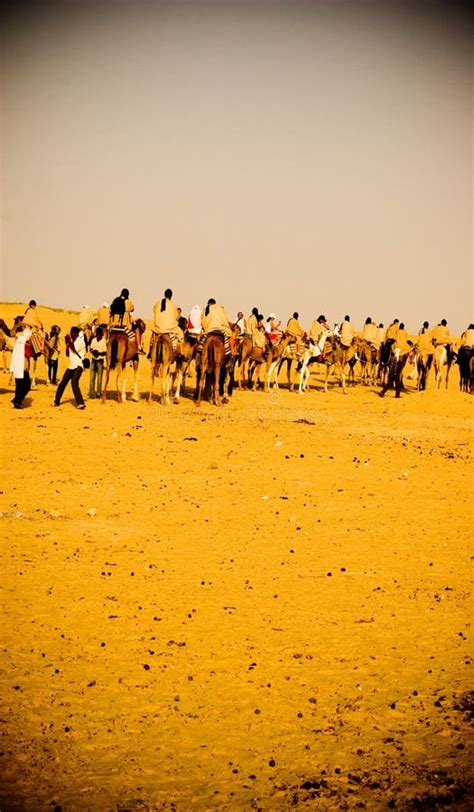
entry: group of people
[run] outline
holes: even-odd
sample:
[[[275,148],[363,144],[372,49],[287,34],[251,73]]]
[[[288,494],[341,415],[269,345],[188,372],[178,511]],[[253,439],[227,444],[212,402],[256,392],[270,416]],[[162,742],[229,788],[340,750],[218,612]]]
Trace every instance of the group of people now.
[[[127,288],[123,288],[119,296],[115,297],[110,306],[106,301],[99,307],[96,315],[87,304],[80,310],[77,326],[73,326],[65,337],[65,349],[69,364],[58,384],[57,378],[59,358],[63,347],[60,327],[54,324],[48,334],[44,331],[35,300],[31,300],[23,316],[15,320],[15,340],[10,369],[15,379],[15,394],[12,402],[15,409],[21,409],[32,384],[29,370],[31,361],[44,354],[48,370],[48,382],[57,387],[53,405],[59,406],[66,387],[71,384],[77,408],[84,409],[86,405],[79,385],[84,368],[90,368],[89,395],[91,399],[100,397],[107,352],[107,336],[117,332],[125,332],[135,347],[136,354],[146,354],[141,342],[141,332],[134,327],[134,306]],[[200,339],[200,345],[209,333],[220,333],[227,353],[231,335],[250,336],[253,345],[264,353],[285,334],[293,340],[297,351],[310,341],[314,357],[324,353],[327,338],[334,334],[342,346],[349,347],[357,335],[377,350],[390,338],[396,354],[407,353],[414,346],[403,323],[396,319],[386,328],[368,316],[361,331],[357,331],[348,314],[342,321],[331,326],[323,314],[314,320],[307,331],[302,328],[298,312],[294,312],[285,325],[271,312],[266,319],[255,306],[247,318],[240,310],[234,322],[230,320],[224,307],[211,297],[204,308],[194,304],[187,318],[174,302],[172,289],[166,289],[162,298],[156,301],[153,307],[153,319],[149,358],[157,335],[168,335],[177,354],[186,331]],[[452,352],[453,342],[446,320],[444,319],[432,329],[425,320],[415,341],[419,351],[433,353],[436,346],[445,345],[448,352]],[[474,324],[470,324],[461,339],[461,346],[470,347],[474,353]]]

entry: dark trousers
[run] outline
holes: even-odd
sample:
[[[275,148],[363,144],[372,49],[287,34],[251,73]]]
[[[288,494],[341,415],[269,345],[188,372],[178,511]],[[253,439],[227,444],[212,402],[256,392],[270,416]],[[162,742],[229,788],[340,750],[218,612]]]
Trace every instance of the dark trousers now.
[[[16,406],[21,406],[24,399],[30,390],[31,388],[31,381],[29,372],[25,369],[23,378],[15,378],[15,394],[13,400],[13,404]]]
[[[84,404],[84,400],[80,389],[79,382],[83,369],[79,368],[72,370],[67,368],[56,390],[55,403],[59,406],[62,395],[68,383],[71,382],[72,387],[76,403],[77,406]]]
[[[54,359],[48,359],[48,378],[50,383],[55,385],[57,380],[58,362],[58,358]]]
[[[92,398],[101,396],[103,372],[104,370],[104,359],[92,359],[90,371],[90,378],[89,397]]]

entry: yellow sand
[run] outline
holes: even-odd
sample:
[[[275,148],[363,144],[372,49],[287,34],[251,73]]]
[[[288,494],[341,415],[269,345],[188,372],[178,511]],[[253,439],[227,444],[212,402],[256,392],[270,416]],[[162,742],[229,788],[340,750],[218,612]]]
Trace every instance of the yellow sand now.
[[[3,529],[3,648],[0,808],[10,810],[64,810],[169,809],[284,810],[295,804],[318,810],[408,808],[441,808],[449,799],[457,810],[472,810],[474,794],[468,756],[470,635],[469,525],[472,520],[469,458],[472,398],[459,392],[456,367],[448,390],[415,392],[413,380],[398,402],[390,391],[383,402],[372,388],[357,386],[344,396],[336,385],[324,396],[317,375],[309,395],[236,391],[231,404],[218,410],[205,402],[200,410],[187,398],[178,406],[89,401],[85,412],[76,411],[69,388],[59,409],[51,409],[52,388],[44,386],[44,365],[39,366],[39,384],[20,413],[12,410],[9,376],[1,372],[3,473],[0,509]],[[76,315],[41,309],[45,323],[70,327]],[[1,314],[9,325],[21,307],[3,304]],[[141,389],[147,392],[149,363],[142,360]],[[81,387],[87,394],[88,372]]]

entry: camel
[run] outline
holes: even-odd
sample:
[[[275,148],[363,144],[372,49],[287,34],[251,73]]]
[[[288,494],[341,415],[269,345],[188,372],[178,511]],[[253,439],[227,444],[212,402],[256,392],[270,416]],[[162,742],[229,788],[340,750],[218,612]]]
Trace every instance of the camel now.
[[[9,372],[9,366],[7,357],[7,353],[11,353],[14,347],[17,329],[21,324],[23,316],[15,316],[13,327],[9,329],[4,320],[0,318],[0,352],[2,353],[3,367],[3,372]]]
[[[420,351],[417,347],[416,357],[417,379],[417,385],[418,391],[426,391],[427,378],[433,362],[433,352],[428,352],[425,350]]]
[[[151,351],[151,385],[148,399],[148,403],[152,401],[153,390],[155,377],[161,378],[161,395],[158,397],[162,405],[166,405],[170,403],[170,395],[172,379],[171,369],[172,365],[176,363],[178,356],[178,349],[173,346],[173,343],[168,333],[156,334]]]
[[[289,352],[293,344],[294,347],[294,339],[291,335],[284,333],[278,342],[273,345],[266,363],[267,364],[265,380],[265,391],[269,392],[273,378],[274,376],[273,386],[278,389],[278,375],[280,368],[280,363],[284,357],[286,352]],[[291,358],[290,363],[288,370],[291,368]]]
[[[238,353],[238,361],[240,368],[240,386],[244,389],[248,387],[252,389],[253,383],[253,375],[256,369],[267,362],[270,356],[270,352],[268,346],[260,347],[254,346],[251,335],[244,335],[240,342]],[[248,366],[248,377],[247,382],[245,373]]]
[[[440,345],[435,348],[433,358],[433,362],[435,377],[436,388],[439,389],[441,385],[443,367],[446,366],[445,387],[448,388],[450,370],[454,359],[452,348],[448,349],[446,345]]]
[[[125,331],[110,330],[107,341],[107,354],[106,369],[101,396],[101,402],[106,403],[107,389],[111,370],[117,369],[116,385],[118,402],[126,402],[125,377],[124,373],[126,364],[132,361],[134,374],[134,382],[132,398],[133,401],[139,401],[138,382],[138,369],[139,357],[136,340],[129,337]],[[137,319],[133,325],[133,330],[138,332],[141,338],[146,328],[144,323],[141,319]]]
[[[459,366],[460,378],[460,391],[465,393],[474,394],[474,350],[468,346],[461,346],[458,352],[457,362]]]
[[[365,339],[359,339],[357,343],[357,353],[361,371],[361,383],[368,385],[375,385],[377,373],[377,348]]]
[[[314,345],[311,341],[309,348],[305,352],[300,371],[298,391],[302,395],[307,389],[310,375],[310,371],[309,367],[316,363],[326,366],[326,372],[324,386],[324,392],[328,393],[328,380],[331,373],[337,371],[340,376],[340,384],[343,390],[343,394],[347,394],[346,381],[346,368],[358,349],[355,341],[348,347],[341,344],[337,337],[333,336],[329,336],[326,340],[328,347],[323,354],[313,357]]]
[[[196,396],[196,406],[200,406],[206,382],[206,375],[213,376],[212,393],[212,402],[217,406],[228,402],[228,398],[224,393],[224,383],[227,371],[231,372],[232,363],[233,361],[232,356],[225,356],[224,342],[221,337],[215,333],[209,333],[204,342],[201,355],[200,363],[197,369]]]
[[[198,342],[198,337],[186,331],[183,340],[180,345],[180,353],[176,362],[176,368],[174,373],[171,387],[174,390],[173,403],[179,403],[181,392],[181,388],[185,394],[185,378],[191,363],[195,359]]]

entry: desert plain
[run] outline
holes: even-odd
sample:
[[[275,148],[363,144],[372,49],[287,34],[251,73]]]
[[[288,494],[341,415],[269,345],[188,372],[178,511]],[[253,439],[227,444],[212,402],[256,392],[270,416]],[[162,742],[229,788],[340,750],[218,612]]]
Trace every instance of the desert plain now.
[[[449,387],[435,391],[432,371],[424,393],[409,378],[400,401],[391,392],[381,401],[376,388],[356,385],[344,396],[335,381],[325,396],[321,376],[312,376],[310,393],[236,391],[229,406],[196,408],[190,397],[168,407],[144,401],[149,387],[149,361],[141,360],[141,402],[117,403],[112,385],[107,402],[89,401],[83,413],[75,408],[69,388],[60,408],[52,409],[53,391],[40,360],[37,383],[22,411],[13,411],[10,375],[1,371],[2,447],[1,523],[2,529],[1,810],[35,812],[79,810],[265,810],[440,809],[473,810],[472,742],[471,537],[472,517],[472,397],[459,392],[457,367],[453,368]],[[39,308],[46,327],[58,322],[65,333],[78,314]],[[24,305],[4,304],[1,315],[9,325]],[[83,372],[82,391],[87,394],[89,372]]]

